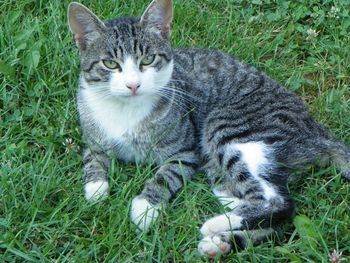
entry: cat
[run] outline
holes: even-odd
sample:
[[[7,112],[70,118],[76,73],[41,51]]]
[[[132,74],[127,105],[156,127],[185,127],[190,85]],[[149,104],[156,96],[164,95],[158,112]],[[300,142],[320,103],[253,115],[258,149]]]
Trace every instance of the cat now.
[[[87,146],[83,156],[85,197],[90,203],[108,198],[109,188],[107,175],[111,157],[115,157],[124,162],[149,163],[159,167],[153,178],[147,181],[142,192],[132,200],[130,215],[138,230],[147,232],[161,211],[187,181],[200,171],[205,172],[214,194],[222,204],[228,208],[229,212],[209,218],[200,229],[202,238],[198,246],[199,254],[209,258],[228,253],[231,249],[233,240],[243,249],[249,240],[258,242],[273,233],[274,229],[293,217],[294,209],[293,201],[288,191],[287,184],[289,176],[294,169],[301,169],[316,163],[334,163],[346,179],[350,179],[350,149],[330,135],[323,126],[315,121],[299,98],[263,73],[220,51],[207,49],[187,48],[175,49],[170,46],[171,23],[173,16],[172,0],[153,0],[140,17],[123,17],[104,22],[83,5],[73,2],[68,6],[68,21],[80,54],[81,73],[77,101],[83,136]]]

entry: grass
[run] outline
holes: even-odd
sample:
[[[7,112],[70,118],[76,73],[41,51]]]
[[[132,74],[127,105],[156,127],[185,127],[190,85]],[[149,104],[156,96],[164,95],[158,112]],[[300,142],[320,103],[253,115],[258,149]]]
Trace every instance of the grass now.
[[[149,235],[138,236],[134,234],[135,227],[130,223],[128,214],[132,198],[141,191],[144,182],[154,171],[148,167],[128,166],[115,162],[110,174],[111,196],[105,203],[92,205],[85,203],[82,192],[81,135],[77,118],[75,95],[79,70],[78,55],[66,22],[67,1],[0,0],[1,29],[0,36],[0,255],[1,262],[203,262],[195,250],[199,239],[198,226],[211,215],[223,210],[212,196],[208,187],[200,176],[184,188],[161,216]],[[175,1],[175,17],[173,29],[173,43],[175,47],[184,46],[208,47],[221,49],[264,71],[304,98],[315,118],[326,125],[334,135],[350,144],[350,91],[349,87],[350,5],[347,1],[317,1],[225,0]],[[290,185],[297,207],[295,220],[284,227],[285,234],[278,239],[237,253],[232,253],[220,262],[328,262],[328,256],[334,249],[343,253],[343,257],[350,261],[350,187],[332,167],[325,169],[313,168],[301,176],[302,180]],[[121,15],[140,15],[149,1],[83,1],[105,20]]]

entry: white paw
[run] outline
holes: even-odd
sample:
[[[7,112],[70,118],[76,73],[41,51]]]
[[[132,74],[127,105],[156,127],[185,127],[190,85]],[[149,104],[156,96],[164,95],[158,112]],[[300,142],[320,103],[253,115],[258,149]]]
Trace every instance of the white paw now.
[[[222,255],[228,253],[231,249],[231,245],[227,242],[223,240],[218,236],[215,236],[211,237],[207,236],[202,239],[198,245],[198,250],[201,256],[205,256],[209,258],[213,258],[219,255]]]
[[[109,189],[108,182],[103,180],[100,180],[96,181],[92,181],[85,184],[84,188],[85,192],[85,196],[86,200],[92,203],[98,200],[103,200],[107,198],[108,196],[108,191]]]
[[[232,214],[226,214],[228,215],[223,214],[212,218],[206,221],[202,226],[200,230],[203,236],[213,236],[219,233],[221,233],[227,231],[240,229],[242,225],[242,218],[243,217]]]
[[[139,197],[135,197],[132,202],[131,213],[131,219],[134,224],[138,226],[138,231],[142,231],[147,233],[151,224],[156,220],[159,214],[159,207],[154,206],[148,202],[145,198]]]

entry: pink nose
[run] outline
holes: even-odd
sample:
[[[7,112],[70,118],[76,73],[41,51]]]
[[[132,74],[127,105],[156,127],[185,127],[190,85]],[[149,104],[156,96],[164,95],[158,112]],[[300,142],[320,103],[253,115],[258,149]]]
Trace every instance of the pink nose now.
[[[140,86],[140,84],[138,83],[130,83],[126,84],[126,87],[131,90],[133,94],[135,94],[137,90]]]

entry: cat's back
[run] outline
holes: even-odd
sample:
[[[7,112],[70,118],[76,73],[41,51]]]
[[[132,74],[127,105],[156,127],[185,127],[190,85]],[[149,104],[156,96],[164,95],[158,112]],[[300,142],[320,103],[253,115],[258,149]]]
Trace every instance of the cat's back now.
[[[219,131],[228,129],[237,133],[231,136],[243,142],[263,140],[273,143],[277,136],[283,135],[282,141],[287,141],[291,138],[311,137],[315,134],[324,134],[323,129],[312,120],[306,107],[300,98],[264,73],[251,66],[245,64],[233,57],[220,51],[207,49],[177,49],[174,54],[175,68],[174,79],[184,79],[186,83],[181,87],[187,92],[198,102],[196,110],[198,121],[204,125],[208,131],[208,138],[212,138]],[[271,131],[269,137],[265,136],[265,130]]]
[[[264,73],[249,65],[243,63],[237,59],[219,50],[209,49],[190,48],[188,49],[176,49],[174,52],[174,70],[173,79],[177,80],[179,79],[183,80],[182,88],[203,102],[202,106],[223,106],[239,104],[243,102],[253,101],[258,98],[259,99],[264,98],[268,100],[278,100],[282,98],[288,98],[300,105],[300,100],[290,91],[281,86],[278,82],[272,79]]]

